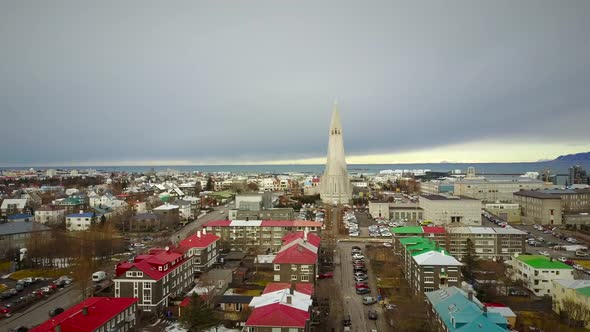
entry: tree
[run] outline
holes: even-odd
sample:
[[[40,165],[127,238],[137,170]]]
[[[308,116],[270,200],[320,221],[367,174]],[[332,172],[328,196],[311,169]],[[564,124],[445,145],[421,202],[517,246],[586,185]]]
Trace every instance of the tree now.
[[[197,181],[196,179],[194,189],[195,193],[193,194],[198,197],[200,193],[201,191],[202,193],[202,188],[201,183],[198,179]]]
[[[248,191],[255,192],[259,191],[259,187],[255,182],[251,182],[247,184],[247,187]]]
[[[103,225],[106,223],[106,219],[105,215],[101,215],[100,220],[100,224]]]
[[[559,303],[560,315],[566,322],[570,326],[575,326],[584,327],[585,322],[590,319],[590,308],[582,303],[574,300],[570,298],[563,298]]]
[[[206,185],[206,191],[213,191],[214,187],[214,182],[212,177],[210,176],[209,175]]]
[[[462,261],[463,263],[462,272],[466,280],[470,281],[473,280],[473,271],[476,269],[479,262],[477,260],[477,256],[475,251],[475,247],[473,241],[468,237],[467,242],[466,254],[463,257]]]
[[[188,306],[184,309],[180,318],[180,324],[190,332],[198,332],[207,330],[212,327],[216,326],[218,323],[217,319],[214,317],[213,312],[206,302],[197,294],[193,292]]]

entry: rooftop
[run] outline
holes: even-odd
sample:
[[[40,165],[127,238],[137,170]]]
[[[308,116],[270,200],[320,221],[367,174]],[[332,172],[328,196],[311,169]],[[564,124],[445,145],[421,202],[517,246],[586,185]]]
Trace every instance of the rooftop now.
[[[139,301],[136,298],[91,297],[77,304],[58,315],[48,320],[29,331],[34,332],[54,332],[57,325],[61,325],[61,331],[66,332],[89,332],[97,330],[106,323],[131,306]],[[87,309],[87,314],[82,313],[85,306]]]
[[[424,194],[419,197],[424,198],[430,200],[436,200],[440,201],[441,200],[450,201],[471,200],[477,200],[475,199],[470,197],[464,196],[450,196],[446,195],[430,194]]]
[[[278,264],[307,264],[309,265],[316,264],[318,258],[317,254],[304,246],[300,244],[296,244],[279,252],[273,261],[273,263]]]
[[[0,236],[7,235],[27,233],[39,231],[49,231],[50,228],[41,224],[35,222],[17,221],[18,222],[13,222],[0,224]]]
[[[556,260],[550,260],[548,257],[540,255],[518,255],[516,259],[534,268],[543,269],[565,269],[570,270],[573,268],[565,264]]]
[[[391,232],[394,234],[419,234],[423,233],[423,230],[421,226],[404,226],[402,227],[397,227],[391,228]]]
[[[214,234],[209,233],[203,234],[199,231],[195,234],[194,234],[186,238],[179,243],[179,247],[186,248],[186,249],[193,248],[205,248],[207,247],[216,241],[220,239],[220,237]]]

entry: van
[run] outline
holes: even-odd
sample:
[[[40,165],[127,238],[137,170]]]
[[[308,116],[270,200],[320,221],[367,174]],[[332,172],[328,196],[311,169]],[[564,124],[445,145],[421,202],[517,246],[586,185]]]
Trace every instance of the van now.
[[[106,279],[106,272],[104,271],[98,271],[92,274],[92,280],[95,282],[100,282]]]
[[[580,249],[578,249],[577,251],[576,249],[575,256],[580,257],[588,257],[589,255],[588,250]]]

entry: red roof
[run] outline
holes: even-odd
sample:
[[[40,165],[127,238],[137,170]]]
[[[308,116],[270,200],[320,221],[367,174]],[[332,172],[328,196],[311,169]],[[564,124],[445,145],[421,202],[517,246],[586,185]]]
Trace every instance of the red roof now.
[[[55,326],[59,324],[62,332],[87,332],[95,331],[122,312],[134,304],[138,302],[137,298],[92,297],[85,300],[68,309],[62,313],[48,320],[29,331],[34,332],[51,332],[55,331]],[[82,312],[82,307],[88,307],[88,312],[86,316]]]
[[[317,254],[313,252],[299,244],[296,244],[278,253],[273,262],[277,264],[285,263],[292,264],[317,264]]]
[[[423,226],[422,229],[423,229],[423,233],[428,233],[441,234],[445,234],[446,232],[445,228],[441,226]]]
[[[197,233],[199,234],[194,234],[186,238],[179,243],[179,247],[187,249],[192,248],[205,248],[216,241],[220,239],[220,237],[214,234],[209,233],[203,234]]]
[[[297,221],[293,221],[293,226],[300,227],[322,227],[323,224],[320,222],[311,221],[299,220],[295,220]]]
[[[304,328],[306,326],[306,322],[310,319],[310,314],[306,311],[297,309],[281,303],[276,303],[255,308],[250,315],[246,323],[246,326],[284,327]]]
[[[304,237],[304,233],[305,232],[301,231],[299,232],[289,233],[284,236],[283,235],[282,242],[283,240],[283,245],[290,243],[297,239],[303,239]],[[321,240],[319,236],[312,233],[308,233],[307,236],[307,241],[311,244],[317,248],[319,248]]]
[[[264,294],[276,291],[285,289],[289,289],[292,285],[289,283],[269,283],[265,288],[262,294]],[[313,295],[314,291],[314,285],[311,283],[296,283],[295,286],[295,291],[308,295]]]
[[[158,280],[166,275],[181,265],[185,259],[183,255],[185,249],[179,248],[172,248],[167,251],[165,249],[157,248],[153,248],[146,254],[137,256],[134,261],[134,263],[121,263],[116,266],[116,275],[117,277],[134,267],[148,275],[148,276],[154,280]],[[165,265],[169,265],[167,269],[164,268]]]
[[[501,303],[487,302],[489,303],[485,303],[483,304],[487,307],[505,307],[507,306]]]
[[[217,227],[221,226],[222,227],[226,227],[230,226],[231,221],[229,220],[219,220],[215,221],[211,221],[204,224],[203,223],[203,227]]]

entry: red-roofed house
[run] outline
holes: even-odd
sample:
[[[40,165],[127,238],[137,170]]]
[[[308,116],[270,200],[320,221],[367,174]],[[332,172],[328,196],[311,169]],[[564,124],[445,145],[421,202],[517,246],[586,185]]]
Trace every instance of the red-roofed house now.
[[[170,297],[174,297],[188,291],[194,279],[194,271],[204,271],[217,261],[218,253],[217,242],[219,238],[214,235],[200,232],[181,241],[179,248],[151,248],[147,254],[136,256],[133,263],[126,262],[118,264],[116,268],[115,289],[115,297],[138,297],[140,310],[153,312],[162,307],[167,306]]]
[[[320,235],[322,224],[321,222],[309,221],[271,220],[237,220],[229,221],[226,220],[222,221],[212,221],[204,224],[203,227],[208,232],[220,236],[222,241],[229,249],[245,251],[256,250],[260,253],[278,252],[283,244],[280,239],[287,234],[294,231],[304,231],[306,228],[310,234]]]
[[[314,237],[313,242],[318,242],[315,235],[308,234],[304,232],[302,237],[296,236],[286,236],[286,242],[273,260],[274,282],[284,282],[289,283],[298,282],[315,284],[315,277],[317,272],[318,248],[309,241]]]
[[[105,331],[135,331],[137,306],[138,299],[131,298],[93,297],[85,300],[68,309],[62,313],[29,330],[32,332],[82,332]]]
[[[245,325],[245,331],[250,332],[271,332],[275,331],[296,332],[304,332],[309,331],[310,313],[310,309],[313,302],[310,295],[287,288],[274,291],[267,292],[258,297],[254,297],[248,305],[253,309]]]
[[[264,290],[262,294],[264,294],[272,292],[279,290],[288,289],[290,289],[292,285],[291,283],[268,283]],[[312,296],[314,293],[314,285],[309,283],[297,283],[293,286],[295,286],[295,291],[308,295]]]

